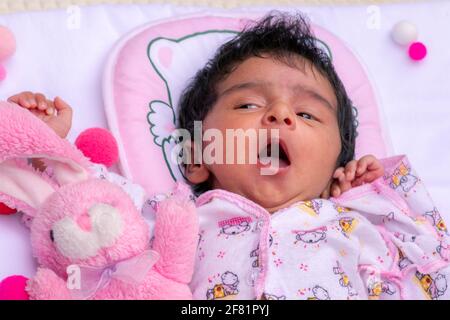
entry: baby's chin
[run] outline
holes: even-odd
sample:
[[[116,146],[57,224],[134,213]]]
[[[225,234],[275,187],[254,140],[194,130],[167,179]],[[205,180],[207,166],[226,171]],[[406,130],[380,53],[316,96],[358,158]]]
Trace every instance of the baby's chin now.
[[[306,195],[300,193],[292,195],[284,194],[277,194],[272,193],[271,195],[257,194],[249,195],[245,196],[265,209],[270,213],[273,213],[281,209],[288,207],[293,204],[297,202],[303,201],[310,200]]]

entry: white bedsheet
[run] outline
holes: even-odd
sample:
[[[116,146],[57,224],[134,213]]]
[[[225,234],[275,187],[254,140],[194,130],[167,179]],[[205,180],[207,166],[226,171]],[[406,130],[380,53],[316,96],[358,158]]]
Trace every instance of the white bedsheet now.
[[[446,219],[450,221],[450,47],[447,33],[450,28],[450,0],[440,2],[370,6],[309,7],[284,8],[280,7],[243,8],[239,10],[299,9],[309,14],[312,21],[330,30],[343,39],[360,57],[365,64],[378,90],[380,100],[383,107],[395,152],[407,155],[426,184],[438,208]],[[15,34],[17,41],[17,53],[5,64],[9,74],[7,79],[0,83],[0,99],[5,99],[11,95],[24,90],[39,91],[51,97],[60,96],[71,104],[75,110],[74,127],[68,139],[74,140],[83,129],[96,126],[106,127],[101,95],[101,79],[106,58],[114,43],[123,35],[135,27],[153,20],[209,10],[211,12],[220,10],[195,7],[178,7],[171,5],[104,5],[80,8],[80,26],[75,29],[69,29],[77,10],[60,10],[0,15],[0,24],[8,26]],[[17,216],[0,216],[0,278],[13,274],[34,275],[34,261],[31,257],[28,230],[21,225]],[[404,19],[412,21],[419,29],[419,39],[427,45],[429,50],[428,57],[419,64],[409,60],[405,48],[398,47],[389,38],[389,31],[395,23]],[[369,28],[377,25],[377,14],[379,14],[379,28]]]

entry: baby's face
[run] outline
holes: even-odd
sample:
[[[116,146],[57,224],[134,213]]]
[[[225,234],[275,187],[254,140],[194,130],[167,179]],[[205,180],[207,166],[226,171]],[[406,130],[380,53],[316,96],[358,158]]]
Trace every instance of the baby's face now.
[[[235,155],[235,164],[209,164],[204,166],[212,180],[214,188],[222,189],[239,194],[255,202],[272,212],[298,201],[316,198],[329,186],[341,148],[340,136],[337,118],[337,101],[330,83],[311,64],[300,57],[296,58],[295,66],[290,66],[268,56],[264,58],[253,57],[244,61],[223,81],[217,86],[218,100],[203,122],[203,130],[214,128],[220,130],[225,138],[225,129],[257,129],[279,129],[280,151],[279,171],[273,175],[263,175],[260,163],[237,164]],[[234,153],[244,152],[248,163],[250,150],[238,150],[235,140]],[[265,147],[259,144],[254,153]]]

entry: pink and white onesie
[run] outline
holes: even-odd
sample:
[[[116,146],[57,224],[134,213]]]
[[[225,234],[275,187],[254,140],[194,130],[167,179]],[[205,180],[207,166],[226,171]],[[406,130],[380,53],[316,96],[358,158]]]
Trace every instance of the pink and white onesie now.
[[[372,183],[354,188],[337,198],[302,201],[271,214],[260,206],[239,195],[222,190],[210,190],[196,200],[200,222],[200,230],[194,277],[190,285],[195,299],[297,299],[317,300],[326,299],[450,299],[450,290],[447,290],[450,273],[449,263],[450,251],[448,231],[423,184],[404,155],[381,160],[385,168],[385,175]]]

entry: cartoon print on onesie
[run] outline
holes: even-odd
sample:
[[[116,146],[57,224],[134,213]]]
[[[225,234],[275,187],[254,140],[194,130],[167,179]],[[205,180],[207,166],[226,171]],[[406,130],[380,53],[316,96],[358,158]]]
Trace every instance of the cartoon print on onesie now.
[[[265,292],[263,295],[266,301],[267,300],[286,300],[286,296],[284,295],[282,295],[278,296],[274,294],[270,294]]]
[[[401,270],[405,269],[407,266],[412,265],[412,261],[408,258],[404,256],[403,252],[399,249],[398,248],[399,257],[398,261],[398,265],[400,269]]]
[[[335,203],[334,202],[333,207],[338,213],[339,214],[346,213],[351,211],[350,209],[339,205]]]
[[[368,292],[369,300],[378,300],[382,293],[383,294],[393,295],[396,291],[395,287],[390,282],[377,280],[375,277],[371,277],[368,281]]]
[[[402,188],[403,192],[408,192],[415,186],[419,179],[410,173],[410,169],[402,162],[394,171],[392,175],[384,178],[389,181],[389,184],[392,189]]]
[[[236,217],[234,218],[220,221],[218,224],[220,229],[218,236],[225,236],[227,240],[230,236],[243,236],[247,231],[251,230],[251,226],[252,218],[250,217]]]
[[[450,245],[442,241],[441,241],[438,246],[437,245],[436,251],[440,256],[442,259],[448,262],[450,259]]]
[[[225,271],[222,275],[218,274],[212,277],[208,278],[209,282],[214,282],[216,279],[216,284],[211,288],[207,290],[206,295],[208,300],[229,299],[234,299],[238,295],[239,291],[238,287],[239,283],[239,277],[234,273],[229,271]],[[220,279],[216,278],[220,275]]]
[[[314,199],[316,200],[311,200],[305,201],[298,205],[297,207],[300,211],[305,212],[312,216],[316,216],[320,214],[320,209],[322,206],[322,200],[320,200]]]
[[[317,285],[312,288],[302,289],[304,290],[298,290],[299,295],[305,295],[306,291],[310,292],[307,297],[306,299],[309,300],[331,300],[330,296],[327,290],[324,288],[318,285]]]
[[[339,220],[339,225],[341,233],[347,238],[349,238],[349,236],[357,225],[358,224],[358,220],[354,218],[348,217],[344,217],[340,219]]]
[[[433,210],[429,211],[428,211],[423,215],[439,233],[443,233],[449,236],[448,231],[448,230],[444,221],[437,208],[433,208]]]
[[[323,241],[326,243],[327,242],[326,237],[327,239],[327,229],[326,227],[322,227],[317,229],[309,231],[301,231],[295,230],[291,231],[295,234],[295,239],[294,244],[298,243],[303,244],[304,249],[305,248],[309,245],[315,245],[315,247],[319,248],[319,243]]]
[[[444,274],[437,274],[434,278],[429,274],[423,274],[416,270],[415,276],[420,286],[423,290],[425,294],[428,299],[437,300],[440,296],[444,295],[447,289],[447,280]]]
[[[340,264],[339,261],[336,261],[336,267],[333,267],[333,273],[337,275],[340,275],[339,283],[342,287],[347,288],[348,292],[348,299],[350,299],[354,296],[358,295],[356,291],[354,289],[351,283],[347,274],[345,273]]]
[[[390,222],[395,221],[395,216],[394,212],[389,212],[387,215],[383,216],[382,221],[385,224]]]

